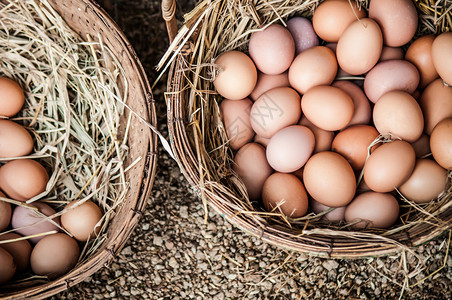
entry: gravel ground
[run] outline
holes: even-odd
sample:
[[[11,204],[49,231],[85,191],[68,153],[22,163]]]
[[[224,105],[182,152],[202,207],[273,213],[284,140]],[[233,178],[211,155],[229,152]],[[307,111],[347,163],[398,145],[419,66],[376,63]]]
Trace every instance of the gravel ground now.
[[[449,232],[415,250],[415,255],[405,254],[357,260],[332,260],[310,257],[282,250],[243,233],[211,210],[207,224],[203,220],[204,212],[201,202],[191,193],[189,187],[174,161],[161,148],[157,172],[152,194],[148,202],[147,209],[134,233],[121,253],[110,266],[104,268],[78,285],[52,298],[57,299],[265,299],[398,299],[452,299],[452,259],[447,250]],[[122,28],[134,46],[152,82],[156,78],[154,67],[167,47],[166,29],[160,15],[160,2],[153,0],[106,0],[99,1]],[[159,130],[167,136],[165,109],[163,94],[166,78],[152,90],[158,103]],[[194,1],[178,1],[178,16],[190,10]]]

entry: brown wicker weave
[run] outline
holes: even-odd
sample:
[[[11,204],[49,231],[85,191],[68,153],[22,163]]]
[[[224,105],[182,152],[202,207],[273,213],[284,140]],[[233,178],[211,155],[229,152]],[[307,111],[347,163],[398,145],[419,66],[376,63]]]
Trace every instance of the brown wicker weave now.
[[[126,174],[130,187],[125,200],[116,210],[114,215],[109,224],[105,240],[98,250],[67,274],[55,280],[31,286],[28,282],[12,290],[0,289],[0,298],[13,299],[31,298],[36,299],[46,298],[77,284],[101,268],[109,264],[124,246],[137,224],[144,209],[152,187],[155,174],[157,146],[157,136],[153,134],[149,127],[136,117],[132,117],[128,141],[128,145],[132,145],[126,162],[126,166],[141,157],[142,159],[129,170]],[[82,38],[89,34],[93,39],[97,39],[97,33],[101,34],[104,44],[110,49],[120,62],[124,70],[127,81],[131,83],[128,92],[129,105],[131,109],[152,125],[156,127],[156,119],[155,104],[147,78],[134,50],[120,29],[102,8],[92,0],[53,0],[49,2],[72,29],[79,33]],[[125,122],[130,111],[126,110],[123,118]]]
[[[434,210],[431,216],[419,216],[423,218],[414,225],[396,230],[392,228],[387,231],[352,231],[348,229],[340,230],[333,228],[328,229],[327,225],[319,228],[306,221],[291,229],[280,222],[271,221],[260,214],[249,213],[250,203],[240,191],[243,187],[230,171],[230,164],[218,154],[211,159],[217,162],[209,165],[210,161],[201,158],[215,153],[217,145],[204,145],[205,141],[210,140],[205,136],[213,134],[214,126],[209,127],[202,133],[187,111],[187,104],[191,91],[188,79],[193,80],[193,69],[190,69],[190,63],[199,65],[199,61],[188,51],[181,51],[172,63],[169,73],[167,99],[168,108],[167,112],[169,132],[172,148],[182,172],[201,198],[234,225],[268,243],[287,249],[322,257],[339,258],[358,258],[385,255],[414,247],[433,239],[446,230],[450,229],[452,224],[451,188],[441,203]],[[259,11],[253,13],[253,8],[239,6],[257,2],[253,1],[215,1],[215,16],[234,13],[238,25],[243,17],[253,20],[259,19]],[[306,16],[312,16],[312,10],[319,1],[302,1],[311,3],[305,7],[294,7]],[[205,10],[209,9],[209,4],[204,5],[191,14],[199,18]],[[169,28],[174,28],[175,19],[169,16],[164,16]],[[196,23],[191,19],[186,22],[185,32],[189,32]],[[209,117],[198,122],[211,122],[215,111],[204,113]],[[163,7],[174,7],[174,0],[166,0]],[[197,30],[188,41],[196,46]],[[270,5],[279,10],[279,1],[272,1]],[[214,101],[214,96],[206,96],[203,101]],[[177,49],[180,44],[170,45],[172,50]],[[204,50],[209,51],[208,47],[199,43]],[[209,22],[206,17],[200,24]],[[175,32],[168,32],[171,37],[175,36]],[[214,91],[213,85],[207,89]],[[212,138],[209,142],[217,138]],[[218,131],[214,134],[219,135]]]

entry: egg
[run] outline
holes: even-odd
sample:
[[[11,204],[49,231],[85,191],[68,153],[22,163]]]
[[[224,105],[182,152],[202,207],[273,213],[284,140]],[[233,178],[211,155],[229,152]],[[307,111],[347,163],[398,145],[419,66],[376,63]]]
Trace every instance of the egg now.
[[[304,126],[297,125],[293,125],[282,129],[272,136],[266,149],[266,155],[269,165],[275,170],[279,172],[289,173],[298,170],[304,165],[311,155],[313,151],[315,143],[314,135],[310,129]]]
[[[427,134],[423,133],[419,139],[414,142],[411,143],[412,146],[415,151],[416,157],[416,158],[420,158],[428,155],[431,153],[430,146],[430,138]]]
[[[330,85],[333,81],[337,72],[337,62],[333,51],[325,46],[315,46],[304,51],[297,55],[290,67],[288,73],[290,85],[301,94],[304,94],[313,87],[321,85]]]
[[[0,189],[8,196],[13,199],[20,201],[26,201],[39,194],[45,191],[47,183],[49,180],[49,176],[45,168],[37,161],[30,159],[16,159],[8,162],[0,168]]]
[[[430,146],[433,157],[438,164],[442,167],[448,170],[452,170],[452,118],[447,118],[438,123],[433,130],[430,139]]]
[[[424,128],[424,120],[421,108],[416,100],[409,94],[403,91],[398,90],[394,90],[383,95],[376,103],[373,110],[373,119],[375,127],[382,135],[391,135],[409,142],[415,142],[421,135]]]
[[[335,132],[331,131],[324,130],[316,126],[311,122],[304,116],[303,115],[297,125],[301,125],[305,126],[310,129],[313,133],[315,138],[315,144],[313,152],[314,153],[331,150],[331,145],[334,137],[334,133]]]
[[[16,272],[21,272],[27,269],[29,265],[29,261],[32,249],[32,247],[28,241],[26,240],[12,241],[23,237],[21,235],[14,233],[6,233],[4,234],[0,234],[0,241],[8,241],[10,242],[0,244],[0,248],[3,248],[9,252],[13,256],[16,266]]]
[[[370,103],[368,99],[360,87],[354,83],[350,81],[340,80],[333,82],[332,86],[340,89],[347,93],[351,98],[353,102],[354,106],[354,113],[350,122],[346,125],[349,126],[360,124],[369,124],[372,115]]]
[[[252,128],[256,134],[265,138],[269,138],[278,131],[283,128],[297,123],[301,115],[300,96],[295,90],[289,87],[278,87],[270,90],[264,93],[252,106],[250,114]]]
[[[73,269],[77,262],[80,254],[80,250],[76,240],[63,233],[56,233],[58,234],[51,235],[44,238],[35,245],[31,254],[30,261],[31,268],[36,275],[47,276],[52,279],[62,275]]]
[[[304,167],[303,178],[306,190],[315,200],[329,207],[339,207],[347,205],[353,198],[356,190],[356,185],[355,176],[352,168],[345,158],[336,152],[324,151],[313,155],[307,162]]]
[[[99,222],[103,216],[102,212],[98,205],[93,202],[89,200],[83,202],[83,204],[81,200],[74,200],[67,204],[64,210],[67,211],[63,213],[60,218],[61,224],[76,240],[84,242],[91,238],[92,240],[97,235],[101,228]]]
[[[345,92],[337,87],[329,86],[316,86],[307,91],[304,95],[301,102],[301,109],[306,118],[316,126],[324,130],[332,131],[339,130],[348,125],[354,114],[354,105],[350,96]]]
[[[312,24],[310,20],[306,18],[302,17],[292,17],[286,22],[287,28],[291,34],[294,40],[295,44],[295,55],[297,55],[303,51],[312,47],[319,45],[319,39],[315,32]]]
[[[343,33],[350,24],[357,19],[361,19],[366,17],[366,13],[364,9],[359,7],[355,1],[350,2],[347,0],[329,0],[322,3],[314,10],[313,19],[313,26],[315,31],[319,36],[322,39],[329,42],[337,42]]]
[[[1,247],[0,248],[0,285],[5,283],[12,279],[16,271],[16,265],[15,265],[13,256],[7,251]]]
[[[346,128],[338,133],[333,140],[332,145],[332,151],[339,153],[347,160],[355,171],[360,171],[363,167],[368,155],[368,149],[372,143],[379,135],[378,131],[374,127],[367,125],[355,125]],[[371,148],[374,150],[380,145],[378,144]]]
[[[43,216],[51,216],[57,213],[56,211],[48,205],[44,203],[37,201],[31,204],[32,207],[37,208],[37,211],[33,209],[22,206],[16,206],[13,212],[11,221],[11,225],[14,230],[19,234],[23,236],[27,236],[55,231],[59,231],[58,225],[60,225],[60,217],[55,217],[51,219],[57,226],[49,220],[44,221],[45,217]],[[43,235],[35,237],[28,239],[33,244],[35,244],[44,237]]]
[[[357,196],[347,207],[345,211],[345,219],[349,224],[353,224],[352,227],[356,229],[367,228],[388,228],[395,224],[395,223],[399,217],[399,205],[395,197],[388,193],[366,192]]]
[[[346,207],[344,206],[342,207],[338,207],[334,208],[329,212],[324,214],[321,218],[322,220],[326,220],[332,222],[339,222],[345,219],[345,211]],[[331,207],[329,207],[313,199],[310,199],[309,203],[312,210],[315,214],[319,214],[327,210],[331,209]]]
[[[233,169],[242,180],[246,188],[248,195],[251,200],[258,200],[261,196],[263,185],[265,181],[273,172],[273,170],[268,163],[266,157],[266,150],[262,145],[255,143],[249,143],[239,149],[235,155],[234,160]]]
[[[9,226],[11,218],[12,212],[11,204],[2,200],[0,200],[0,232],[4,230]],[[0,195],[1,197],[5,197],[5,196],[0,190]]]
[[[286,217],[296,218],[304,216],[307,212],[308,206],[308,197],[302,182],[295,176],[291,174],[281,173],[276,172],[267,178],[264,184],[262,194],[262,198],[265,209],[270,212],[277,212],[281,211]]]
[[[434,40],[432,46],[432,54],[433,64],[440,77],[450,86],[452,85],[452,56],[450,55],[452,52],[452,32],[444,32],[437,36]]]
[[[32,137],[28,131],[24,127],[17,123],[13,121],[5,119],[0,119],[0,158],[5,158],[23,156],[30,154],[32,151],[34,146]]]
[[[419,86],[421,89],[425,88],[428,84],[434,80],[439,76],[433,63],[432,52],[432,46],[435,36],[433,35],[426,35],[421,37],[420,37],[411,43],[407,50],[405,55],[405,59],[415,65],[419,72],[420,76],[420,81]]]
[[[250,99],[255,102],[262,94],[271,89],[278,87],[289,87],[290,85],[288,77],[288,72],[283,73],[274,75],[270,75],[260,72],[258,72],[257,82],[255,87],[250,95]]]
[[[393,47],[399,47],[404,45],[412,39],[418,27],[418,15],[414,3],[410,0],[372,0],[369,5],[369,18],[374,19],[382,29],[384,44]]]
[[[24,104],[25,100],[25,96],[23,90],[17,82],[12,79],[5,77],[0,76],[0,116],[11,117],[17,114],[22,108]]]
[[[224,99],[220,104],[220,113],[229,141],[229,145],[231,149],[236,150],[252,140],[254,136],[254,132],[251,126],[250,114],[252,103],[248,98],[240,100],[232,100]]]
[[[411,94],[415,91],[419,83],[419,73],[416,67],[408,61],[402,60],[391,60],[385,61],[379,63],[371,69],[365,77],[364,84],[364,91],[369,100],[376,103],[381,96],[389,91],[396,90],[404,91]]]
[[[370,70],[378,61],[381,55],[383,44],[382,34],[380,28],[374,20],[367,18],[362,18],[364,19],[357,20],[350,24],[339,39],[336,52],[337,60],[341,68],[346,72],[353,75],[358,75],[363,74]]]
[[[399,187],[399,191],[408,199],[418,203],[427,203],[437,198],[445,189],[448,175],[446,170],[440,166],[435,161],[428,159],[418,159],[414,169],[410,177]]]
[[[255,135],[254,140],[254,142],[259,144],[265,147],[267,147],[268,144],[270,140],[270,138],[265,138],[258,135]]]
[[[441,121],[447,118],[452,117],[452,87],[447,86],[443,83],[442,79],[438,78],[431,82],[423,91],[419,100],[419,104],[423,113],[424,119],[424,131],[429,135],[431,134],[434,127]]]
[[[213,84],[218,93],[225,98],[232,100],[240,100],[246,98],[253,90],[257,81],[257,70],[251,58],[242,52],[233,50],[223,53],[216,58],[214,62],[216,69],[216,73]]]
[[[271,24],[262,30],[253,32],[249,41],[249,50],[250,56],[254,62],[258,70],[266,74],[274,75],[282,73],[287,70],[292,62],[295,55],[295,42],[290,32],[284,27],[278,24]]]
[[[393,47],[383,46],[379,61],[396,60],[402,60],[404,57],[404,53],[402,48],[400,47]]]
[[[364,179],[369,188],[376,192],[381,192],[383,193],[390,192],[404,183],[410,176],[414,168],[416,159],[414,149],[408,142],[400,140],[394,140],[396,141],[384,143],[372,152],[365,164],[363,169]]]

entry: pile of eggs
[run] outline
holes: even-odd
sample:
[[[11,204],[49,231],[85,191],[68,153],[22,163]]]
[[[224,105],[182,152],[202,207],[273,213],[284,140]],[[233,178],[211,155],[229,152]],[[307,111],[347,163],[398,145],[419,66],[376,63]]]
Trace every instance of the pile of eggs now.
[[[235,151],[233,168],[243,182],[252,201],[260,201],[267,211],[276,212],[293,219],[303,217],[310,211],[331,222],[345,222],[354,228],[387,228],[397,223],[400,213],[399,195],[419,206],[435,200],[445,191],[448,180],[448,170],[452,169],[452,62],[452,32],[414,38],[418,23],[416,8],[410,0],[371,0],[368,13],[354,2],[346,0],[328,0],[321,3],[314,12],[312,20],[295,16],[286,21],[285,26],[274,23],[252,33],[248,46],[248,54],[234,50],[223,53],[215,59],[216,74],[213,83],[216,90],[224,98],[220,104],[220,113],[229,141],[230,148]]]
[[[8,282],[15,276],[30,274],[42,275],[51,278],[59,276],[71,270],[76,264],[79,258],[80,250],[78,242],[85,242],[99,231],[101,226],[97,226],[103,215],[100,208],[93,202],[75,200],[67,204],[59,216],[53,208],[43,201],[33,201],[27,205],[27,201],[35,197],[40,198],[41,194],[45,192],[49,179],[48,171],[37,161],[27,157],[34,149],[33,138],[26,128],[8,118],[15,116],[22,109],[25,99],[24,93],[18,82],[6,77],[0,77],[0,145],[0,160],[7,162],[0,167],[0,284]],[[14,201],[4,201],[9,199]]]

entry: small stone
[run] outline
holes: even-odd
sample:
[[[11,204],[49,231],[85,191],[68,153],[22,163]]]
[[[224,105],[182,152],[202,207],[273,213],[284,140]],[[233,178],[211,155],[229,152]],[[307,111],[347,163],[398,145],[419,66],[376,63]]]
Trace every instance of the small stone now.
[[[132,251],[131,246],[128,246],[124,248],[121,252],[122,254],[128,256],[128,255],[132,255]]]
[[[332,269],[337,269],[339,265],[337,261],[333,260],[325,260],[324,262],[323,260],[322,266],[329,271],[334,270]]]
[[[161,246],[163,242],[162,238],[158,236],[155,236],[153,240],[153,244],[157,246]]]
[[[188,218],[189,214],[188,216],[188,207],[186,206],[181,206],[179,209],[179,213],[181,218],[186,218],[184,219]]]
[[[173,268],[178,268],[179,266],[178,262],[177,261],[174,257],[171,257],[168,264]]]

